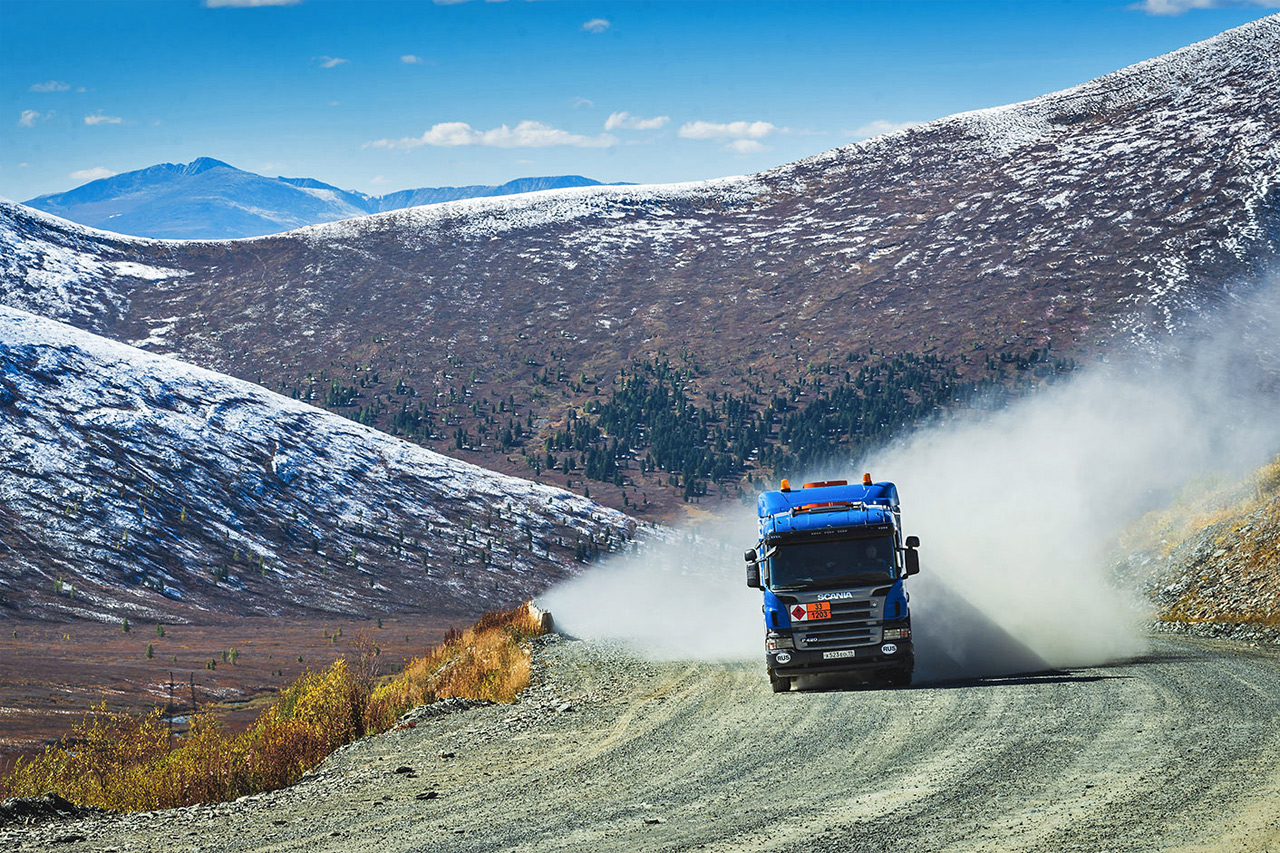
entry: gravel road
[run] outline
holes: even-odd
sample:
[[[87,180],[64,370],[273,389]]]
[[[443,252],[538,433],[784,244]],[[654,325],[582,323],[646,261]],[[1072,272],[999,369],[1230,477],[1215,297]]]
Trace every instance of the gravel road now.
[[[541,641],[537,679],[518,705],[457,708],[347,747],[291,789],[224,804],[140,815],[96,817],[0,830],[0,849],[84,851],[271,851],[702,850],[1280,850],[1280,648],[1173,637],[1153,639],[1153,652],[1144,659],[1105,667],[890,690],[861,689],[846,685],[773,696],[759,664],[645,663],[604,645],[552,638]]]

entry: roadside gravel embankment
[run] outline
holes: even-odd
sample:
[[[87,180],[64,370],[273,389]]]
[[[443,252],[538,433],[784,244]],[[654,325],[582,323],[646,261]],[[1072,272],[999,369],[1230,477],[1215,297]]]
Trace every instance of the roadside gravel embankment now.
[[[758,664],[650,663],[603,645],[550,638],[540,641],[534,683],[516,705],[452,704],[418,711],[405,727],[347,746],[292,788],[225,804],[138,815],[66,819],[0,828],[0,848],[27,851],[404,851],[707,849],[711,850],[1109,850],[1198,849],[1275,850],[1280,844],[1280,649],[1166,637],[1142,660],[1095,668],[893,690],[833,689],[772,696]]]
[[[1157,619],[1152,628],[1162,632],[1254,642],[1280,643],[1280,456],[1243,481],[1216,487],[1188,488],[1188,496],[1166,509],[1151,513],[1129,530],[1114,568],[1119,587],[1138,591],[1151,603]]]

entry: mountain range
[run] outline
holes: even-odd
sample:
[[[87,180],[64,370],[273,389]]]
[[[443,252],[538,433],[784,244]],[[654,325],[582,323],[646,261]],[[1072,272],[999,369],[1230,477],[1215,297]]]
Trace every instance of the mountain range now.
[[[217,239],[261,236],[309,225],[409,207],[469,198],[499,196],[570,187],[599,186],[600,182],[576,175],[521,178],[496,186],[419,188],[376,196],[338,188],[311,178],[272,178],[238,169],[218,160],[202,156],[188,164],[164,164],[100,179],[63,193],[45,195],[26,201],[26,205],[85,225],[127,235],[173,239]]]
[[[1017,104],[953,116],[748,176],[674,185],[589,187],[414,207],[237,242],[159,241],[96,232],[20,205],[0,203],[0,303],[245,380],[494,470],[572,489],[643,518],[676,517],[690,502],[734,499],[779,474],[800,475],[816,459],[802,448],[824,449],[823,471],[844,470],[869,443],[961,403],[970,392],[1034,387],[1079,364],[1169,333],[1254,285],[1280,250],[1280,19],[1276,15],[1064,91]]]

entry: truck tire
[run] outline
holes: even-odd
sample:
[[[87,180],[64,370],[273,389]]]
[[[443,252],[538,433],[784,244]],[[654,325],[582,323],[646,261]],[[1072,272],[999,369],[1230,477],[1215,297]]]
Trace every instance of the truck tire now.
[[[772,671],[769,671],[769,677],[772,690],[775,693],[785,693],[790,691],[791,685],[791,678],[779,676]]]

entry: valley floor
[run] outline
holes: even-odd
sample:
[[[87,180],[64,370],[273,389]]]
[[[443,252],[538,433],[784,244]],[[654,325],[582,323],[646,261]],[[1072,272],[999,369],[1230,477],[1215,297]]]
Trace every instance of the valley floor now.
[[[127,633],[120,622],[104,623],[80,620],[68,623],[0,620],[0,771],[20,755],[29,755],[68,732],[91,708],[105,701],[109,710],[145,712],[168,704],[173,681],[172,700],[181,733],[194,698],[200,710],[212,707],[218,718],[234,730],[247,727],[281,687],[291,684],[305,669],[321,670],[339,656],[358,657],[365,641],[377,645],[382,672],[398,671],[406,659],[422,654],[428,646],[438,643],[449,626],[465,627],[475,615],[450,618],[446,615],[385,617],[380,628],[375,620],[356,620],[336,615],[305,618],[241,618],[225,622],[163,625],[163,637],[153,623],[132,623]]]
[[[118,850],[182,849],[230,851],[724,850],[1277,850],[1280,839],[1280,648],[1185,638],[1156,638],[1147,657],[1101,667],[881,690],[826,684],[774,697],[758,664],[649,663],[597,644],[550,638],[540,644],[541,670],[519,704],[461,709],[351,744],[291,788],[230,803],[142,815],[101,817],[0,829],[0,845],[9,849]]]

